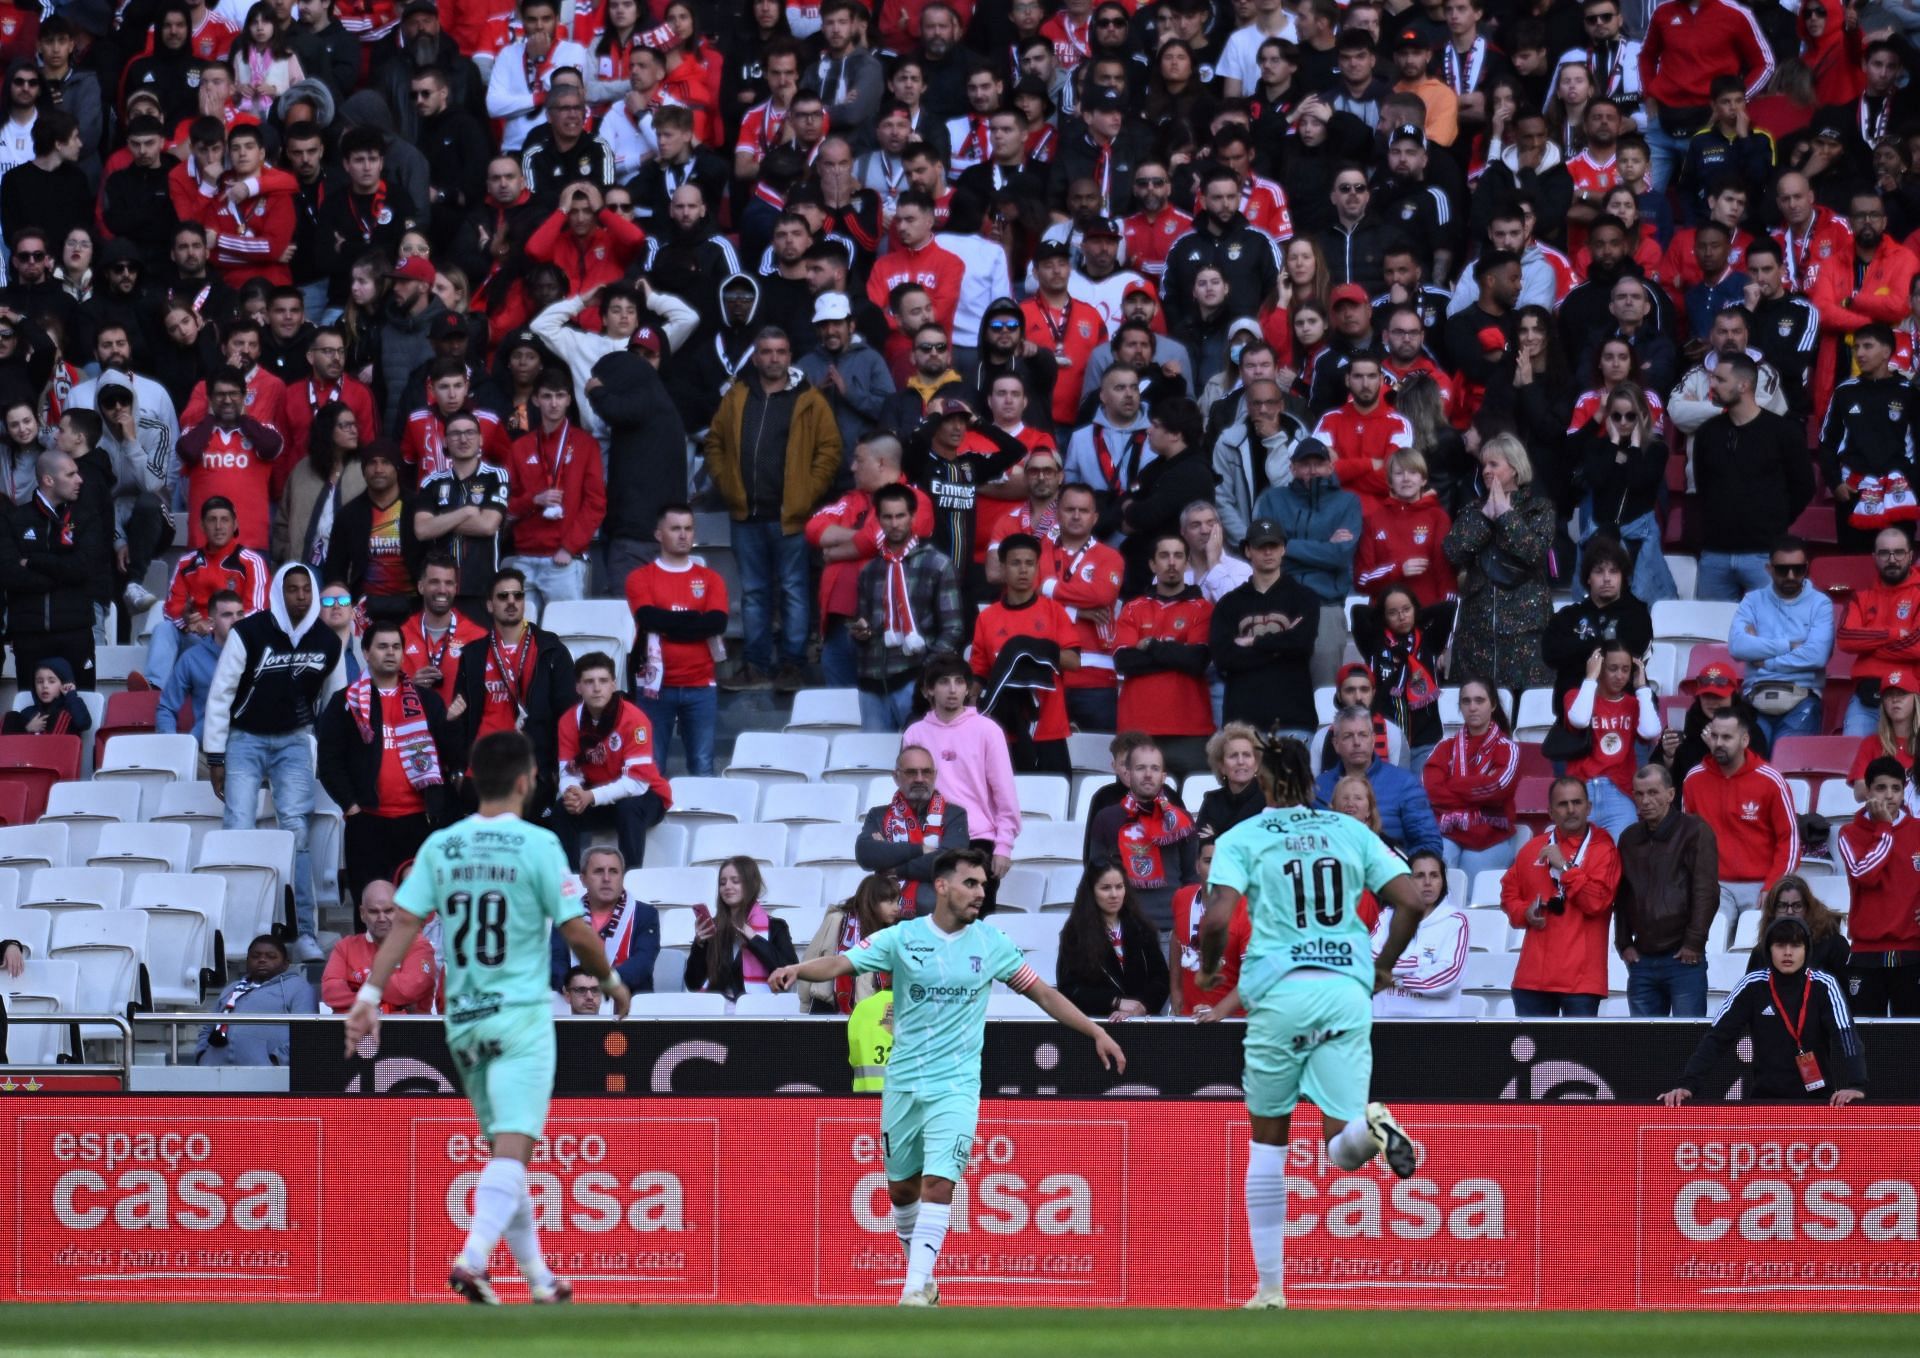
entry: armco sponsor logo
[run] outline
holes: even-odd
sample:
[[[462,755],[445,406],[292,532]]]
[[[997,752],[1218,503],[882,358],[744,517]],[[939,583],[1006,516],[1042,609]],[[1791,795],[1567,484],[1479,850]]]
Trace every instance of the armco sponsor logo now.
[[[20,1173],[15,1199],[16,1280],[20,1295],[105,1299],[195,1296],[210,1286],[221,1296],[318,1296],[323,1239],[321,1128],[318,1119],[267,1117],[165,1119],[21,1118],[17,1149],[20,1165],[35,1164],[38,1174]]]
[[[609,1301],[715,1298],[719,1294],[719,1124],[710,1118],[553,1117],[528,1169],[527,1186],[549,1266]],[[486,1140],[468,1118],[413,1118],[411,1143],[414,1180],[410,1277],[415,1296],[443,1296],[448,1261],[472,1221],[473,1194],[491,1154]],[[525,1285],[504,1243],[491,1264],[495,1284],[517,1290]]]
[[[1855,1296],[1859,1306],[1912,1305],[1920,1296],[1920,1166],[1890,1166],[1885,1155],[1889,1137],[1911,1137],[1910,1129],[1828,1124],[1727,1128],[1642,1128],[1639,1140],[1640,1297],[1645,1305],[1723,1307],[1739,1297],[1823,1291]]]
[[[1126,1120],[1063,1121],[983,1118],[978,1125],[967,1173],[955,1189],[949,1231],[936,1272],[944,1294],[973,1303],[1032,1304],[1056,1300],[1082,1304],[1126,1302],[1129,1130]],[[821,1118],[816,1125],[816,1296],[820,1300],[893,1300],[902,1285],[904,1266],[891,1212],[876,1100],[871,1118]]]
[[[1402,1182],[1378,1158],[1357,1172],[1342,1171],[1329,1159],[1317,1114],[1302,1104],[1287,1157],[1288,1201],[1286,1285],[1290,1300],[1311,1304],[1365,1304],[1478,1308],[1538,1305],[1541,1276],[1539,1203],[1543,1185],[1542,1128],[1525,1124],[1483,1124],[1410,1118],[1408,1128],[1420,1155],[1415,1176]],[[1225,1301],[1245,1300],[1256,1283],[1247,1241],[1243,1189],[1248,1154],[1245,1127],[1228,1125],[1225,1138],[1224,1232],[1231,1245]]]

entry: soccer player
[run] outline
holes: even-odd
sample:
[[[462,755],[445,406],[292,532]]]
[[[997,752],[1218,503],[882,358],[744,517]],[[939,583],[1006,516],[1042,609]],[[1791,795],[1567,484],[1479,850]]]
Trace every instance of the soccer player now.
[[[441,914],[446,945],[447,1044],[492,1153],[474,1193],[472,1227],[448,1277],[450,1288],[474,1304],[499,1304],[488,1276],[489,1262],[503,1233],[535,1303],[570,1302],[573,1286],[546,1266],[527,1189],[527,1165],[543,1134],[554,1077],[556,1047],[551,1006],[549,926],[557,927],[579,963],[597,977],[617,1016],[626,1015],[631,991],[611,968],[592,922],[561,891],[570,867],[554,834],[519,819],[536,779],[533,745],[523,733],[508,731],[489,734],[474,745],[470,771],[480,804],[477,814],[427,837],[396,899],[401,909],[347,1018],[347,1052],[353,1055],[361,1038],[377,1038],[383,988],[430,914]]]
[[[1239,974],[1237,997],[1248,1013],[1243,1086],[1252,1129],[1244,1196],[1259,1287],[1244,1309],[1282,1309],[1287,1186],[1285,1177],[1291,1115],[1302,1094],[1321,1110],[1330,1159],[1343,1170],[1357,1170],[1381,1153],[1401,1180],[1416,1172],[1416,1150],[1384,1104],[1367,1100],[1371,1071],[1372,995],[1391,984],[1393,969],[1425,912],[1406,863],[1359,820],[1313,808],[1313,778],[1306,745],[1288,737],[1268,746],[1260,772],[1269,808],[1219,837],[1208,879],[1207,910],[1201,924],[1200,988],[1218,986],[1223,945],[1241,896],[1245,895],[1253,930]],[[1394,910],[1388,936],[1377,960],[1371,950],[1369,926],[1357,909],[1367,890]],[[1217,1021],[1235,1009],[1224,1000],[1200,1021]]]
[[[768,979],[774,993],[786,992],[798,981],[825,982],[854,973],[887,972],[894,978],[894,1041],[882,1101],[882,1135],[889,1194],[908,1269],[900,1306],[938,1306],[939,1292],[931,1277],[947,1232],[953,1194],[969,1163],[979,1112],[980,1066],[989,993],[994,981],[1002,981],[1064,1025],[1091,1039],[1104,1066],[1124,1072],[1125,1056],[1112,1038],[1026,964],[1021,951],[993,926],[979,922],[989,862],[984,852],[973,848],[943,851],[933,864],[934,910],[866,937],[853,950],[777,969]]]

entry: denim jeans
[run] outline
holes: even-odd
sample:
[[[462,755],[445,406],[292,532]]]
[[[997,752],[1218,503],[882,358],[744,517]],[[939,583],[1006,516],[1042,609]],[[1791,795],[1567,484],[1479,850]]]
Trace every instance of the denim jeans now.
[[[585,598],[587,562],[584,558],[575,558],[566,567],[555,565],[550,556],[514,556],[506,559],[505,565],[521,570],[526,576],[527,605],[530,615],[537,614],[548,602],[581,600]]]
[[[308,825],[315,804],[313,762],[308,727],[284,733],[264,735],[238,730],[231,731],[225,757],[225,807],[222,824],[229,829],[253,829],[259,793],[263,784],[271,785],[278,826],[294,834],[293,886],[297,934],[304,938],[317,938],[317,910],[314,896]]]
[[[1512,866],[1523,839],[1515,837],[1481,850],[1467,850],[1448,838],[1442,840],[1442,855],[1447,867],[1460,870],[1466,875],[1470,890],[1477,873],[1484,871],[1504,871]],[[1464,902],[1454,902],[1464,907]]]
[[[1515,989],[1511,992],[1516,1018],[1526,1019],[1560,1017],[1597,1017],[1602,996]]]
[[[1758,715],[1758,722],[1768,738],[1770,749],[1783,736],[1820,735],[1824,699],[1820,692],[1816,691],[1783,716]]]
[[[711,686],[699,687],[663,688],[657,697],[638,696],[635,700],[653,727],[655,755],[663,764],[669,750],[676,722],[680,729],[683,754],[689,775],[712,776],[714,769],[713,751],[717,716],[717,690]]]
[[[1639,961],[1629,965],[1628,997],[1631,1014],[1635,1017],[1705,1017],[1708,977],[1704,960],[1690,965],[1680,962],[1677,955],[1642,956]]]
[[[1856,695],[1850,698],[1843,722],[1842,734],[1852,736],[1862,736],[1873,735],[1878,731],[1879,709],[1866,707]]]
[[[306,317],[318,324],[324,324],[328,308],[329,279],[322,278],[300,286]]]
[[[142,673],[155,688],[164,687],[181,648],[182,633],[163,615],[157,617],[148,639],[147,655]]]
[[[1650,118],[1644,134],[1649,150],[1650,159],[1649,182],[1656,191],[1665,191],[1686,154],[1689,138],[1675,136],[1665,131],[1657,118]]]
[[[1069,688],[1065,692],[1068,715],[1073,726],[1079,731],[1094,733],[1111,733],[1117,731],[1117,687],[1095,688]]]
[[[903,731],[910,723],[916,684],[910,676],[901,686],[885,694],[871,692],[864,688],[859,691],[859,702],[862,720],[862,731],[870,733],[895,733]]]
[[[1700,557],[1695,598],[1704,601],[1738,602],[1747,593],[1769,586],[1768,557],[1765,553],[1735,554],[1720,552],[1704,552]]]
[[[1637,814],[1633,801],[1608,778],[1588,779],[1587,788],[1591,806],[1589,821],[1606,830],[1608,834],[1616,839],[1623,830],[1636,822]]]
[[[732,545],[740,571],[743,597],[744,656],[747,663],[764,670],[774,669],[774,603],[769,600],[776,590],[782,665],[802,665],[805,660],[810,611],[808,554],[804,534],[784,534],[778,522],[745,522],[732,525]]]
[[[858,670],[858,647],[850,634],[847,617],[833,616],[826,619],[821,654],[821,663],[824,685],[829,688],[851,688],[856,686]]]

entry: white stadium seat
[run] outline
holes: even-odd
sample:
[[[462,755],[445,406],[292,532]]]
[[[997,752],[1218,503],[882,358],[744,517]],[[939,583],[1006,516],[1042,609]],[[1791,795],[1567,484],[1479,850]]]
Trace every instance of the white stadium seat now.
[[[127,733],[116,737],[109,743],[97,779],[129,780],[142,789],[142,816],[151,817],[160,807],[160,790],[166,783],[193,781],[197,776],[200,754],[198,743],[191,734]]]
[[[684,989],[684,977],[688,956],[688,945],[667,946],[663,939],[663,945],[656,959],[652,974],[655,994],[681,993]]]
[[[652,905],[663,912],[676,907],[690,907],[697,902],[713,907],[717,889],[717,874],[714,869],[705,867],[648,867],[628,870],[625,879],[626,892],[636,901]]]
[[[1680,599],[1656,602],[1650,606],[1654,639],[1726,645],[1738,604],[1731,602],[1719,602]]]
[[[796,867],[775,866],[761,868],[763,884],[761,903],[768,909],[818,910],[821,906],[823,874],[819,868],[802,866]]]
[[[630,1016],[644,1018],[701,1018],[724,1017],[727,1013],[727,1000],[723,995],[712,993],[660,993],[635,995],[630,1010]]]
[[[1111,777],[1113,760],[1110,751],[1111,735],[1096,733],[1073,733],[1068,736],[1068,748],[1072,771],[1076,774],[1091,773]]]
[[[108,824],[101,828],[97,845],[86,861],[89,866],[113,867],[124,871],[130,880],[145,872],[183,874],[189,870],[192,851],[192,830],[185,824],[148,823]]]
[[[827,868],[849,866],[859,867],[854,852],[862,828],[856,821],[832,824],[803,824],[792,827],[788,837],[789,852],[794,865]]]
[[[1069,822],[1028,822],[1023,824],[1013,847],[1012,858],[1014,862],[1032,866],[1050,867],[1084,864],[1083,846],[1084,831],[1080,823]]]
[[[858,689],[817,688],[800,690],[795,693],[791,716],[784,729],[789,732],[808,732],[829,734],[861,731],[862,724]]]
[[[78,963],[81,972],[74,1005],[78,1012],[111,1014],[124,1012],[140,999],[141,973],[148,940],[149,920],[145,911],[95,911],[66,912],[55,918],[50,943],[50,958]],[[83,1029],[83,1039],[112,1036],[115,1030],[96,1025]]]
[[[689,858],[690,866],[713,865],[717,867],[724,859],[737,856],[751,857],[764,865],[781,865],[786,862],[787,826],[755,823],[734,825],[724,824],[703,825],[696,830]]]
[[[988,922],[1003,933],[1026,954],[1045,953],[1050,955],[1057,952],[1059,935],[1065,917],[1058,914],[994,916]]]
[[[996,895],[996,919],[1000,913],[1013,911],[1038,912],[1044,903],[1048,874],[1036,868],[1015,866],[998,884]]]
[[[1047,873],[1047,886],[1043,901],[1042,910],[1049,912],[1065,911],[1071,908],[1086,870],[1086,864],[1082,862],[1055,866]]]
[[[850,785],[817,782],[804,784],[792,783],[769,786],[763,789],[759,814],[760,821],[795,826],[816,823],[836,823],[859,822],[864,809],[859,804],[859,788]]]
[[[1497,910],[1477,909],[1465,911],[1469,930],[1470,950],[1496,953],[1509,951],[1512,929],[1504,913]]]
[[[825,907],[782,909],[776,913],[788,926],[793,944],[797,953],[804,955],[812,939],[819,929],[827,913]]]
[[[36,1015],[80,1012],[81,965],[72,959],[29,959],[17,979],[0,970],[0,991],[4,991],[10,1020]],[[58,1024],[9,1022],[4,1060],[15,1065],[52,1065],[66,1052],[68,1029]]]
[[[24,870],[42,867],[63,866],[68,862],[68,827],[58,823],[0,827],[0,864]]]
[[[1710,990],[1725,993],[1733,990],[1747,973],[1750,949],[1744,951],[1708,954],[1706,959],[1708,970],[1708,984]],[[1757,920],[1759,912],[1747,912]]]
[[[10,909],[17,904],[22,874],[19,868],[12,867],[0,867],[0,909]]]
[[[1462,988],[1469,991],[1506,991],[1511,989],[1513,976],[1519,960],[1519,954],[1511,952],[1469,952],[1465,979]]]
[[[1039,820],[1064,821],[1068,819],[1069,780],[1061,775],[1015,775],[1016,796],[1022,817],[1027,821]]]
[[[272,932],[283,920],[285,890],[291,882],[295,840],[291,832],[275,829],[210,830],[202,842],[193,872],[222,878],[227,884],[224,917],[228,924],[230,949],[242,955],[248,942],[255,936]]]
[[[1553,695],[1549,688],[1530,688],[1521,692],[1514,720],[1516,740],[1537,742],[1551,729],[1556,720],[1553,710]]]
[[[675,867],[684,866],[690,846],[691,834],[689,827],[669,818],[650,828],[646,837],[646,866]]]
[[[784,994],[758,993],[746,993],[734,1002],[733,1012],[735,1017],[780,1018],[797,1017],[802,1013],[798,993],[790,991]]]
[[[825,781],[863,785],[875,775],[891,773],[896,764],[901,743],[899,735],[861,732],[836,735],[831,738],[830,751],[825,762]]]
[[[1029,1019],[1046,1017],[1032,1001],[1024,996],[1013,993],[997,991],[989,994],[987,1013],[988,1019]]]
[[[704,777],[682,777],[672,781],[673,804],[667,818],[692,828],[718,822],[749,822],[755,819],[759,796],[759,786],[750,780]]]
[[[127,909],[147,911],[153,918],[151,928],[157,932],[178,931],[186,925],[163,917],[174,914],[192,914],[204,920],[206,930],[200,965],[220,975],[225,967],[225,916],[226,884],[218,877],[181,872],[151,872],[138,875],[130,881]],[[242,948],[251,938],[240,941]]]
[[[1696,557],[1667,553],[1664,559],[1675,584],[1679,600],[1692,600],[1696,597],[1699,563]]]
[[[576,659],[595,651],[608,654],[616,665],[616,687],[624,691],[626,662],[634,646],[635,630],[633,616],[621,599],[583,599],[548,602],[538,622],[543,629],[556,635]]]
[[[47,957],[53,912],[39,909],[20,909],[9,907],[0,909],[0,939],[11,939],[21,943],[29,960]]]
[[[1472,909],[1499,908],[1504,869],[1484,869],[1474,875],[1469,901],[1456,902]]]
[[[1220,787],[1219,779],[1210,773],[1197,773],[1190,776],[1180,788],[1182,802],[1190,812],[1197,814],[1204,797]]]
[[[146,812],[148,820],[153,823],[186,825],[190,833],[190,856],[197,858],[202,842],[209,831],[223,828],[224,803],[214,791],[211,782],[197,780],[169,782],[160,788],[157,807]],[[143,798],[143,809],[151,806]]]
[[[50,910],[57,914],[72,910],[120,910],[124,900],[124,877],[119,869],[104,867],[60,867],[40,869],[34,872],[21,896],[20,907]]]
[[[807,784],[819,781],[827,763],[828,741],[824,736],[778,732],[746,731],[737,737],[732,755],[723,773],[726,778],[751,780],[764,789],[779,784]]]
[[[830,904],[838,904],[850,900],[868,875],[865,870],[857,866],[823,866],[823,900]]]
[[[1760,910],[1742,912],[1736,921],[1728,951],[1745,960],[1759,943]]]
[[[1843,778],[1829,778],[1821,784],[1814,806],[1814,814],[1831,824],[1843,823],[1854,818],[1862,804],[1856,798],[1853,787]]]
[[[697,922],[696,913],[690,909],[662,912],[660,919],[662,948],[673,948],[686,949],[694,945]],[[683,953],[682,964],[686,960]]]
[[[107,825],[140,821],[141,791],[136,784],[94,781],[57,782],[50,788],[47,808],[39,823],[62,823],[69,829],[69,854],[74,861],[84,862],[95,853],[103,830]]]

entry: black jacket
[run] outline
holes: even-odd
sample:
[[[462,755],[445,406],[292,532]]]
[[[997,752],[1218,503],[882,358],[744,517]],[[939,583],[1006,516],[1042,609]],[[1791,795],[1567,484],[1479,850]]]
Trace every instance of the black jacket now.
[[[1787,976],[1770,970],[1750,972],[1732,993],[1708,1033],[1704,1034],[1681,1078],[1680,1086],[1698,1095],[1705,1078],[1742,1036],[1751,1036],[1752,1064],[1742,1093],[1746,1099],[1827,1099],[1840,1088],[1866,1090],[1867,1074],[1864,1049],[1844,999],[1840,981],[1825,972],[1804,970]],[[1818,1059],[1826,1087],[1815,1092],[1806,1090],[1796,1062],[1796,1046],[1782,1017],[1774,1011],[1774,990],[1797,1024],[1808,984],[1814,988],[1806,1004],[1802,1042]]]
[[[1647,439],[1638,449],[1627,448],[1624,462],[1620,457],[1622,450],[1600,427],[1590,424],[1575,435],[1573,447],[1581,479],[1593,498],[1595,526],[1609,531],[1653,511],[1666,477],[1670,453],[1667,443],[1658,438]]]
[[[323,787],[342,809],[357,805],[363,814],[371,814],[379,805],[378,788],[383,749],[381,702],[371,702],[369,711],[370,739],[363,739],[346,705],[347,692],[343,688],[326,703],[316,728],[318,752],[314,771]],[[448,800],[445,781],[455,769],[453,742],[444,704],[434,689],[416,688],[441,761],[443,784],[422,790],[428,822],[437,825],[447,820]]]
[[[1810,410],[1809,380],[1817,349],[1820,321],[1816,308],[1803,295],[1790,294],[1771,300],[1764,300],[1754,309],[1749,342],[1779,374],[1790,413],[1805,416]]]
[[[1236,825],[1257,815],[1266,808],[1265,794],[1256,778],[1236,795],[1224,783],[1204,794],[1196,820],[1196,831],[1202,839],[1214,838]]]
[[[1367,290],[1370,297],[1384,290],[1384,256],[1387,250],[1401,241],[1400,231],[1370,217],[1364,217],[1351,231],[1343,229],[1336,221],[1322,230],[1316,238],[1328,262],[1328,277],[1334,284],[1357,283]]]
[[[469,208],[482,201],[485,191],[485,173],[491,142],[479,122],[463,109],[450,105],[447,111],[437,117],[419,120],[417,144],[428,161],[430,188],[440,191],[440,199],[428,207],[438,233],[450,234]]]
[[[1149,585],[1149,564],[1156,536],[1179,532],[1181,511],[1196,501],[1213,499],[1218,481],[1205,447],[1195,447],[1174,458],[1158,457],[1141,469],[1135,493],[1123,506],[1119,525],[1127,535],[1121,549],[1127,565],[1126,598],[1145,592]]]
[[[561,717],[577,701],[572,658],[559,638],[528,622],[523,643],[535,646],[535,655],[527,667],[524,703],[526,718],[522,729],[533,744],[536,757],[536,783],[530,805],[542,816],[556,793],[558,778],[558,725]],[[486,701],[485,673],[492,648],[488,637],[467,645],[460,656],[455,695],[466,700],[466,708],[458,722],[457,746],[463,766],[477,737]]]
[[[1808,457],[1803,426],[1763,409],[1745,426],[1736,425],[1730,414],[1717,415],[1698,430],[1694,440],[1695,481],[1702,522],[1701,545],[1706,551],[1745,554],[1767,553],[1775,539],[1786,533],[1813,496],[1812,460]]]
[[[1318,726],[1309,661],[1313,653],[1320,620],[1321,601],[1308,587],[1284,574],[1264,595],[1250,579],[1223,596],[1214,608],[1209,640],[1214,666],[1226,681],[1223,721],[1246,721],[1260,731],[1275,725],[1285,729],[1311,731]],[[1247,647],[1237,644],[1242,622],[1265,614],[1280,614],[1298,620],[1289,629],[1256,638]]]
[[[1132,178],[1135,167],[1152,154],[1152,135],[1141,125],[1131,121],[1123,124],[1107,153],[1108,215],[1116,220],[1132,211]],[[1059,147],[1049,165],[1049,205],[1056,210],[1065,211],[1068,186],[1077,179],[1096,178],[1102,154],[1083,124],[1076,124],[1071,128],[1063,129]]]
[[[602,383],[584,397],[609,427],[607,506],[603,529],[606,537],[651,540],[661,506],[684,499],[687,475],[686,431],[678,408],[652,365],[635,352],[609,353],[595,364],[591,375]]]
[[[372,501],[365,492],[340,506],[329,541],[324,570],[327,580],[344,582],[357,599],[364,595],[371,556]],[[414,530],[414,505],[402,494],[399,521],[401,552],[408,582],[417,578],[422,549]],[[392,607],[395,616],[403,617],[412,610],[414,595],[410,586],[406,593],[395,597]],[[388,616],[381,607],[369,603],[377,616]]]
[[[1916,390],[1900,374],[1892,372],[1877,381],[1858,376],[1841,381],[1833,391],[1821,436],[1820,459],[1825,485],[1834,487],[1846,473],[1879,478],[1897,472],[1912,482],[1916,474],[1915,413]]]
[[[165,164],[148,170],[131,164],[105,177],[100,200],[100,217],[115,239],[133,242],[149,270],[158,267],[167,259],[171,234],[178,223],[168,189],[168,168]]]
[[[0,576],[8,592],[7,633],[10,638],[90,630],[93,624],[93,601],[97,579],[112,574],[111,537],[102,535],[99,517],[80,500],[57,511],[37,491],[28,504],[10,507],[9,524],[12,547]]]
[[[1624,594],[1611,605],[1602,608],[1591,597],[1556,610],[1541,640],[1543,659],[1555,669],[1554,710],[1558,714],[1567,692],[1578,689],[1585,677],[1586,667],[1593,650],[1605,641],[1618,640],[1636,656],[1645,656],[1652,642],[1652,625],[1649,607],[1629,594]]]
[[[741,947],[730,948],[718,975],[710,976],[707,943],[696,940],[690,950],[684,973],[685,989],[690,992],[710,990],[736,1000],[745,990],[740,958]],[[744,942],[744,947],[753,953],[769,972],[798,962],[788,923],[777,914],[770,914],[767,935]]]
[[[1171,331],[1190,324],[1194,308],[1192,289],[1194,278],[1202,266],[1211,265],[1221,270],[1228,287],[1227,314],[1233,317],[1257,315],[1263,302],[1274,292],[1281,274],[1279,249],[1268,235],[1250,226],[1243,215],[1237,215],[1227,228],[1218,234],[1205,222],[1197,222],[1195,228],[1174,242],[1169,249],[1161,293]]]
[[[1122,958],[1115,958],[1105,939],[1100,939],[1102,964],[1096,971],[1086,958],[1077,940],[1064,928],[1058,946],[1056,989],[1097,1022],[1110,1015],[1120,999],[1135,999],[1145,1006],[1148,1016],[1160,1013],[1165,1007],[1171,990],[1167,959],[1157,931],[1150,926],[1144,929],[1131,920],[1123,920]]]
[[[522,152],[522,164],[528,188],[549,210],[559,206],[562,187],[583,181],[603,189],[615,183],[613,153],[605,141],[592,132],[585,132],[570,150],[563,151],[555,144],[550,130],[544,124],[529,134]]]

